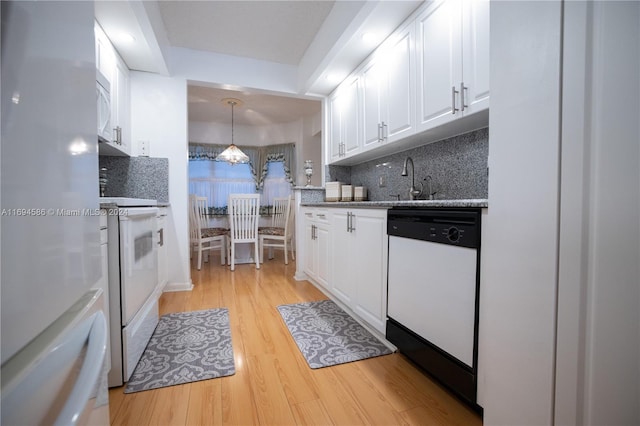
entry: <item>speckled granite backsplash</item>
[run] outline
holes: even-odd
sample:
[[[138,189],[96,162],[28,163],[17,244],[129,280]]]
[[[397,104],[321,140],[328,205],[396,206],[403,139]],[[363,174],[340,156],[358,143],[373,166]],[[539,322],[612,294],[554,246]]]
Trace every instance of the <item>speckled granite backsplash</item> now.
[[[108,182],[106,187],[105,196],[110,197],[122,197],[154,199],[161,203],[169,203],[168,179],[169,167],[167,158],[132,157],[99,156],[99,166],[107,168],[107,176]]]
[[[407,177],[401,176],[404,161],[407,156],[411,157],[415,166],[415,180],[417,189],[422,182],[424,188],[423,193],[419,198],[424,199],[428,198],[428,189],[427,176],[431,176],[432,192],[436,192],[435,199],[481,199],[488,198],[488,176],[487,172],[488,150],[488,127],[479,130],[415,148],[385,157],[353,166],[327,166],[326,181],[339,181],[357,186],[367,186],[369,200],[375,201],[394,200],[398,194],[401,200],[408,200],[408,191],[411,184],[411,165]]]

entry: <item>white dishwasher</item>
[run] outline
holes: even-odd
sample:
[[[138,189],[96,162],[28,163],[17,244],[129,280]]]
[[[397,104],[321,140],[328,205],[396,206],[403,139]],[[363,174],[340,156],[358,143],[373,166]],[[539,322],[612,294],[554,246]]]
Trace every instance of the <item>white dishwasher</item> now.
[[[386,337],[406,356],[476,409],[477,369],[477,343],[479,280],[480,210],[474,209],[435,209],[393,208],[388,211],[387,231],[389,236],[388,297],[388,314]]]

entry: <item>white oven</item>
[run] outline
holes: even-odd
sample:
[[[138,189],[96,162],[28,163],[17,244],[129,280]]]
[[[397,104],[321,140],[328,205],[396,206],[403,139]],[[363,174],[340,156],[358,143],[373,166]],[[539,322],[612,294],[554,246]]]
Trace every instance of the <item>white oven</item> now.
[[[109,387],[120,386],[130,378],[158,322],[158,295],[155,291],[158,283],[158,266],[157,249],[158,245],[157,222],[158,208],[149,206],[142,207],[126,204],[155,204],[155,200],[125,201],[134,199],[124,199],[113,198],[102,200],[110,200],[118,207],[106,208],[108,221],[109,243],[109,282],[111,361],[112,368],[109,374]]]

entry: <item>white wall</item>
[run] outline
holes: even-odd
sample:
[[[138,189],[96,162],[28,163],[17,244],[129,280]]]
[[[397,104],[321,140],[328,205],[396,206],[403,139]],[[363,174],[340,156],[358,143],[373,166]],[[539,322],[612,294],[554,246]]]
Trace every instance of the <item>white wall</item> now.
[[[297,70],[295,66],[208,52],[174,47],[169,49],[169,56],[168,60],[172,75],[194,81],[208,82],[224,84],[226,88],[236,90],[240,88],[254,88],[283,93],[297,93]]]
[[[560,231],[560,265],[558,311],[558,344],[555,424],[598,425],[640,425],[640,141],[640,2],[570,2],[565,5],[562,158],[562,219]]]
[[[188,232],[188,147],[187,98],[187,81],[179,78],[171,78],[149,73],[131,71],[132,152],[138,152],[137,141],[145,140],[150,142],[150,156],[169,158],[169,198],[170,206],[165,235],[167,239],[169,280],[168,289],[191,289],[189,261]]]
[[[259,146],[286,143],[299,143],[302,125],[302,119],[294,122],[278,124],[255,126],[250,126],[234,124],[234,141],[236,145]],[[211,122],[195,122],[189,121],[189,141],[198,143],[227,144],[231,143],[231,125]]]
[[[489,159],[489,207],[483,221],[479,371],[479,403],[484,407],[484,424],[569,425],[640,424],[640,17],[640,2],[495,2],[491,4],[491,104]]]
[[[301,149],[298,150],[298,174],[296,181],[298,185],[306,185],[306,176],[303,167],[305,160],[311,160],[313,165],[313,174],[311,178],[311,186],[322,186],[322,138],[320,133],[312,134],[320,127],[317,123],[318,119],[316,115],[305,117],[301,135],[302,141]]]
[[[483,220],[480,304],[479,380],[478,391],[479,402],[484,408],[484,423],[490,425],[547,425],[552,423],[555,311],[557,252],[559,169],[559,98],[561,6],[560,2],[491,2],[491,99],[489,161],[489,208]]]

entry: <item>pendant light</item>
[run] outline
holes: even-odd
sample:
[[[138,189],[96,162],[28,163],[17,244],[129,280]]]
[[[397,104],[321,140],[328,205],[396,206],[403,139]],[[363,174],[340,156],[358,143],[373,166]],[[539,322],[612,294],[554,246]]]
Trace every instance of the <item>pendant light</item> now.
[[[228,98],[221,101],[231,106],[231,136],[231,144],[221,153],[216,157],[216,161],[224,161],[233,165],[240,163],[247,163],[250,161],[249,157],[240,150],[234,143],[234,107],[241,104],[241,100],[230,98]]]

